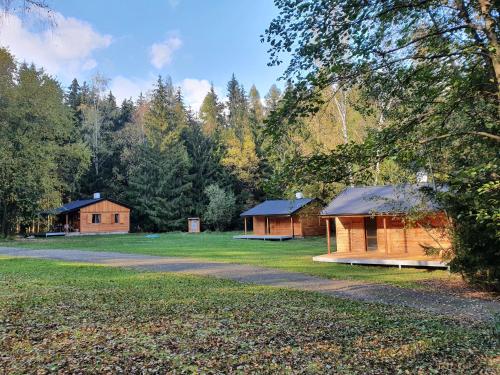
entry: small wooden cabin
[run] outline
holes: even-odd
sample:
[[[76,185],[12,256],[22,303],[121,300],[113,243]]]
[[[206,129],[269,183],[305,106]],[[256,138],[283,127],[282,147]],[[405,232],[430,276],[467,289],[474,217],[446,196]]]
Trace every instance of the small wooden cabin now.
[[[102,198],[98,195],[94,195],[94,199],[79,200],[68,203],[54,210],[53,214],[57,217],[53,228],[55,231],[80,233],[84,234],[111,233],[128,233],[130,230],[130,207],[124,204],[111,199]]]
[[[392,256],[407,256],[425,257],[425,248],[444,249],[451,245],[445,229],[447,222],[445,215],[421,193],[420,186],[414,185],[408,185],[390,186],[360,187],[350,187],[341,192],[321,213],[321,217],[326,220],[328,254],[331,254],[332,232],[335,237],[336,254],[368,255],[372,258]],[[410,211],[429,213],[423,218],[410,226],[407,219]]]
[[[242,213],[240,216],[244,218],[245,236],[247,233],[248,223],[247,219],[252,218],[253,235],[258,236],[278,236],[299,237],[319,235],[324,233],[325,224],[320,219],[319,214],[321,210],[321,206],[312,198],[300,198],[292,200],[268,200]]]

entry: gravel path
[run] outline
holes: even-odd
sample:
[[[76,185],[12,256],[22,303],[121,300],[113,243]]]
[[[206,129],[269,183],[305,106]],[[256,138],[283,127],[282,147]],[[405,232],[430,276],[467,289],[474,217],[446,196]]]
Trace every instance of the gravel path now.
[[[500,303],[495,301],[489,301],[456,297],[437,292],[419,291],[383,284],[343,280],[331,280],[299,273],[248,265],[204,261],[177,257],[165,257],[136,254],[129,254],[113,252],[98,252],[78,250],[35,250],[7,247],[0,247],[0,255],[27,257],[60,260],[71,262],[81,262],[103,264],[112,266],[132,268],[143,271],[170,272],[184,273],[228,279],[240,282],[318,292],[337,297],[358,301],[378,303],[408,307],[454,318],[475,321],[479,320],[486,321],[491,320],[494,314],[500,314]]]

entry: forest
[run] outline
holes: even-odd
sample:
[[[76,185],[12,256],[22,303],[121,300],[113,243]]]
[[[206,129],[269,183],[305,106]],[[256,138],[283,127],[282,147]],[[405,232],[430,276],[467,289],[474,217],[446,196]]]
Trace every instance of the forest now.
[[[95,191],[133,206],[132,227],[135,231],[162,231],[183,230],[187,216],[200,216],[208,230],[239,229],[238,213],[263,199],[292,197],[298,191],[326,203],[347,185],[378,185],[415,182],[417,174],[427,173],[432,185],[444,187],[430,192],[449,217],[452,245],[447,256],[453,269],[485,285],[499,285],[500,197],[498,162],[500,111],[500,34],[498,5],[487,1],[427,2],[366,2],[333,0],[303,1],[274,0],[279,13],[261,36],[261,42],[268,44],[269,66],[286,65],[278,86],[273,85],[263,97],[254,85],[247,91],[233,73],[223,94],[212,88],[199,108],[186,107],[182,91],[167,77],[158,77],[157,82],[137,99],[117,103],[106,78],[98,74],[86,83],[75,80],[67,88],[39,67],[17,62],[7,49],[0,49],[0,225],[4,236],[30,225],[40,212],[70,200],[88,197]]]
[[[291,134],[275,144],[265,130],[267,115],[277,108],[283,94],[275,84],[262,98],[255,85],[247,92],[234,75],[228,80],[225,97],[219,98],[212,86],[200,109],[186,108],[180,88],[174,86],[169,77],[159,77],[155,85],[135,101],[128,99],[119,104],[107,86],[107,79],[97,74],[90,82],[78,82],[75,78],[69,87],[62,87],[61,83],[44,73],[43,67],[18,63],[7,50],[1,49],[0,54],[3,123],[0,150],[3,176],[0,188],[2,233],[9,234],[17,227],[29,226],[40,212],[72,200],[91,197],[95,191],[133,206],[132,226],[135,231],[161,231],[184,230],[187,216],[201,216],[208,228],[222,230],[241,227],[238,213],[265,198],[291,198],[296,191],[328,201],[343,187],[343,183],[325,183],[294,184],[281,175],[286,160],[297,155],[308,155],[319,150],[329,150],[349,141],[361,141],[368,130],[375,127],[379,119],[358,113],[352,104],[356,98],[356,91],[336,96],[334,103],[325,106],[320,113],[304,120],[304,129],[298,134]],[[381,184],[406,178],[393,164],[385,163],[375,167],[365,183]]]

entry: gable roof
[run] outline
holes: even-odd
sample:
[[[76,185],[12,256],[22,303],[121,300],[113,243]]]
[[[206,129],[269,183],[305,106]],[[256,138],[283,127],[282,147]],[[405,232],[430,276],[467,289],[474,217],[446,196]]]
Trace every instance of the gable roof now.
[[[242,217],[247,216],[262,216],[285,215],[289,215],[293,214],[314,200],[313,198],[299,198],[301,199],[287,200],[267,200],[248,210],[239,215]]]
[[[389,214],[402,214],[407,213],[412,209],[420,208],[424,210],[435,211],[439,209],[437,205],[429,200],[422,188],[431,188],[426,185],[409,185],[397,185],[362,187],[349,187],[344,190],[325,208],[321,211],[321,215],[326,216],[343,216],[358,215]]]
[[[62,206],[49,211],[47,213],[58,215],[61,214],[65,214],[73,212],[78,211],[82,208],[102,201],[110,201],[114,203],[125,207],[130,208],[129,206],[112,199],[106,198],[99,198],[97,199],[92,199],[78,200],[67,203]]]

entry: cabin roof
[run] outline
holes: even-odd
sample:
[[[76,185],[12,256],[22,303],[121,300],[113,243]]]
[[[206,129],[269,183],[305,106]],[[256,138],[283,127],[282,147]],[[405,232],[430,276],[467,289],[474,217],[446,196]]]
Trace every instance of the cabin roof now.
[[[71,213],[72,212],[78,211],[82,208],[103,201],[110,201],[114,203],[125,207],[130,208],[130,207],[122,203],[112,199],[106,198],[99,198],[97,199],[89,199],[72,201],[65,204],[59,207],[49,211],[45,213],[47,213],[55,215]]]
[[[325,208],[321,211],[321,215],[326,216],[342,216],[363,215],[386,214],[403,214],[407,213],[413,209],[417,209],[435,211],[439,209],[436,203],[432,202],[423,190],[432,189],[427,185],[408,185],[396,185],[361,187],[349,187],[344,190]]]
[[[289,215],[293,214],[314,200],[313,198],[299,198],[301,199],[287,200],[267,200],[248,210],[240,214],[241,217],[248,216],[262,216],[285,215]]]

